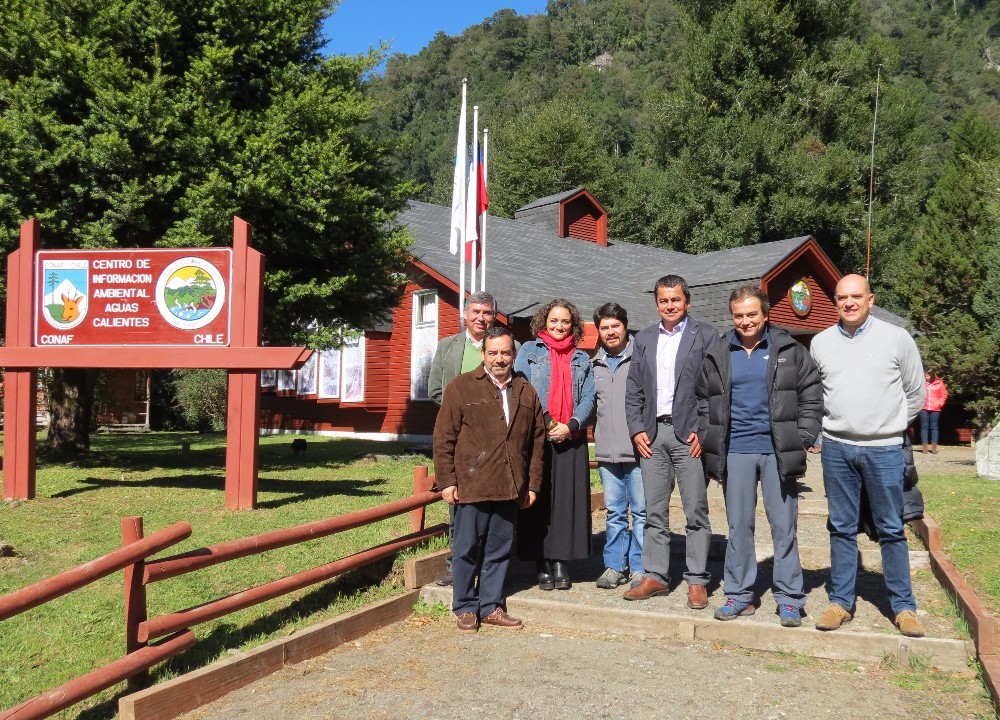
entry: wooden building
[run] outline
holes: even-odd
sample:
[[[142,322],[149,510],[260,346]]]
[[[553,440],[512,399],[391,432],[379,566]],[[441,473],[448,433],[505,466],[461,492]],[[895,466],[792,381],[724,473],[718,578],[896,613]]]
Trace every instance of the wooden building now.
[[[737,285],[756,284],[766,292],[772,304],[771,319],[807,345],[814,334],[836,322],[832,293],[841,275],[813,238],[806,236],[696,255],[607,239],[606,209],[585,189],[580,188],[536,200],[517,211],[514,219],[486,217],[486,289],[498,299],[500,321],[510,326],[520,341],[530,339],[529,322],[536,309],[555,296],[574,301],[586,321],[597,307],[612,300],[626,307],[633,332],[659,321],[651,291],[658,277],[678,273],[688,281],[692,295],[691,314],[722,329],[729,329],[728,295]],[[449,253],[450,208],[412,201],[397,219],[415,236],[405,290],[387,325],[368,329],[358,341],[341,351],[326,354],[312,367],[293,374],[263,373],[263,432],[302,432],[427,442],[432,432],[437,406],[427,398],[427,375],[438,340],[459,332],[459,259]],[[593,350],[597,332],[589,322],[583,348]],[[899,317],[876,308],[876,315],[896,324],[904,324]]]

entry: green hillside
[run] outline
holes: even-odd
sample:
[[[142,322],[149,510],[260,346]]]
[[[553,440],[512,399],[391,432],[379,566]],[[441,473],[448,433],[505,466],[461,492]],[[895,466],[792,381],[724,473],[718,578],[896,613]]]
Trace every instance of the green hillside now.
[[[462,77],[469,78],[469,104],[480,107],[480,128],[489,127],[490,212],[505,217],[536,197],[586,185],[608,208],[611,237],[696,253],[812,233],[842,271],[866,273],[871,150],[877,81],[880,85],[874,160],[870,273],[879,303],[910,316],[928,275],[984,279],[1000,289],[1000,269],[988,257],[997,244],[995,160],[1000,155],[991,129],[1000,121],[1000,3],[957,0],[551,0],[544,15],[522,16],[504,9],[453,38],[440,33],[419,55],[390,57],[383,76],[372,76],[367,91],[380,105],[375,133],[404,141],[405,150],[395,159],[401,176],[422,182],[421,199],[448,205]],[[985,364],[997,360],[997,332],[989,314],[975,308],[978,279],[960,303],[944,302],[937,311],[970,320],[961,340],[934,346],[936,333],[927,333],[924,350],[928,361],[951,371],[958,390],[979,395]],[[966,121],[988,130],[973,158],[961,158],[953,138],[960,119],[972,110]],[[953,171],[963,177],[960,190],[976,200],[978,211],[960,199],[941,201],[938,180]],[[947,251],[937,231],[950,223],[961,228],[965,240]],[[967,361],[972,341],[990,346]],[[920,254],[921,242],[942,257]],[[967,267],[950,268],[957,255]]]

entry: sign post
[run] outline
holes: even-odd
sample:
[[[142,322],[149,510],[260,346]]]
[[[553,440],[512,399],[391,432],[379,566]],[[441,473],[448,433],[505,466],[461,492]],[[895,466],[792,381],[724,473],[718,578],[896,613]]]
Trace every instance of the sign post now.
[[[263,257],[250,246],[250,224],[234,217],[233,248],[198,248],[68,251],[39,251],[39,223],[32,219],[21,226],[21,245],[8,258],[7,346],[0,349],[0,365],[8,369],[6,374],[3,499],[32,499],[35,494],[35,393],[38,367],[119,368],[225,368],[229,374],[225,503],[227,509],[252,509],[256,504],[258,449],[259,369],[299,369],[312,352],[302,347],[261,347]]]

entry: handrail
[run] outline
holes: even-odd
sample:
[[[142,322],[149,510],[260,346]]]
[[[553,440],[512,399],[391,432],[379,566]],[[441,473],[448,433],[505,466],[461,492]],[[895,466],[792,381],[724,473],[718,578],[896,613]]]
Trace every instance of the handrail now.
[[[119,549],[21,589],[0,597],[0,620],[7,619],[79,588],[124,568],[189,537],[192,531],[190,523],[183,520]]]
[[[389,503],[331,518],[242,538],[226,541],[170,557],[156,560],[146,563],[143,575],[143,583],[147,584],[160,581],[219,563],[290,545],[307,540],[319,538],[406,513],[420,507],[425,507],[441,498],[440,492],[426,491]]]
[[[198,606],[164,615],[139,623],[138,640],[142,642],[185,628],[211,620],[328,579],[332,577],[394,554],[400,550],[416,545],[433,536],[443,534],[447,528],[447,524],[441,524],[341,559]]]
[[[5,711],[0,711],[0,720],[34,720],[47,717],[145,670],[194,646],[196,637],[190,630],[167,638],[154,645],[145,647],[39,695]]]

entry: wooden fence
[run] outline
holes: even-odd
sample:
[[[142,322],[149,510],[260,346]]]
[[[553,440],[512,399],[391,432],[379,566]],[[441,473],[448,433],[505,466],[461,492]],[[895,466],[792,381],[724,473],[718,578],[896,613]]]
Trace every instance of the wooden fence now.
[[[440,499],[440,493],[431,491],[432,482],[424,465],[414,469],[413,493],[406,498],[332,518],[224,542],[152,561],[149,557],[188,538],[192,532],[191,524],[183,521],[144,537],[142,517],[122,518],[122,548],[0,598],[0,622],[94,582],[120,570],[124,570],[126,656],[1,712],[0,720],[31,720],[50,716],[126,679],[134,690],[146,683],[149,668],[192,647],[197,640],[190,628],[364,566],[446,532],[445,523],[425,529],[425,508]],[[147,619],[146,586],[224,562],[312,540],[410,512],[412,518],[410,534],[323,565],[199,605]]]

